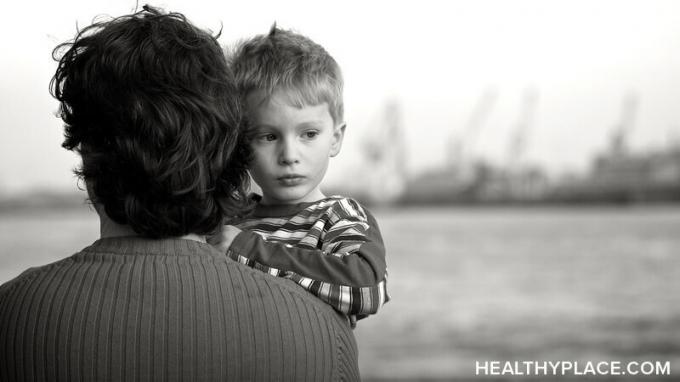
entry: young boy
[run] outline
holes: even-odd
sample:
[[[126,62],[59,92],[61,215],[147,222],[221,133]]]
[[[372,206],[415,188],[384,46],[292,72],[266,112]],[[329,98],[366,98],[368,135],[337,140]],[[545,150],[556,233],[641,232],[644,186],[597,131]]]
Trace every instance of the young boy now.
[[[254,195],[256,206],[250,215],[234,224],[223,226],[219,247],[235,260],[273,275],[290,279],[349,317],[353,328],[357,320],[375,313],[387,301],[385,252],[380,232],[373,216],[355,200],[340,196],[325,197],[320,188],[330,158],[339,154],[345,130],[342,94],[343,81],[339,67],[332,57],[319,45],[302,35],[280,29],[274,25],[268,35],[259,35],[241,44],[232,55],[231,63],[249,118],[248,134],[253,156],[249,169],[252,177],[262,190],[262,195]]]

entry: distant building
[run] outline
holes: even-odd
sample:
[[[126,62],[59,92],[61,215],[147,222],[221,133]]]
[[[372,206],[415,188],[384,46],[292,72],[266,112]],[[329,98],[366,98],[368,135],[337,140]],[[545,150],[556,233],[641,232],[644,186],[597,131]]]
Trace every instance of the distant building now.
[[[613,151],[600,155],[594,162],[588,179],[594,189],[605,194],[615,194],[626,200],[632,201],[680,199],[680,146],[666,149],[634,154],[626,151],[621,152]]]
[[[511,171],[507,169],[496,167],[480,161],[463,168],[451,166],[426,172],[408,181],[401,201],[407,203],[456,203],[461,204],[524,202],[534,202],[543,200],[550,190],[550,184],[547,176],[539,167],[525,167]]]

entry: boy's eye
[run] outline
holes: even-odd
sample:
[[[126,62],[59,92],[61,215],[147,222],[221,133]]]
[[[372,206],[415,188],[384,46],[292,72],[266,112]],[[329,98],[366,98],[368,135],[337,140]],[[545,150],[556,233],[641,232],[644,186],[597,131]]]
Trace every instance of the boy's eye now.
[[[316,131],[308,131],[304,133],[305,138],[315,138],[319,133]]]
[[[276,136],[273,134],[263,134],[258,136],[258,139],[262,141],[272,141],[276,140]]]

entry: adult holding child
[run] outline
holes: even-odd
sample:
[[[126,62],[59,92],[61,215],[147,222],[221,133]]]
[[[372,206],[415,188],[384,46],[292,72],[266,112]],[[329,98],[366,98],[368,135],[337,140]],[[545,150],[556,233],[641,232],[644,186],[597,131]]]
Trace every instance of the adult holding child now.
[[[331,308],[290,281],[272,277],[232,261],[205,241],[216,230],[226,217],[237,216],[246,197],[248,148],[241,140],[241,110],[231,75],[217,41],[208,33],[193,26],[181,15],[146,7],[141,12],[92,25],[80,31],[75,40],[56,48],[62,55],[52,83],[53,94],[61,103],[61,115],[66,125],[64,147],[81,155],[82,167],[76,172],[83,180],[100,219],[101,238],[74,255],[48,265],[30,269],[0,287],[0,381],[47,380],[284,380],[296,381],[358,380],[356,343],[346,320]]]

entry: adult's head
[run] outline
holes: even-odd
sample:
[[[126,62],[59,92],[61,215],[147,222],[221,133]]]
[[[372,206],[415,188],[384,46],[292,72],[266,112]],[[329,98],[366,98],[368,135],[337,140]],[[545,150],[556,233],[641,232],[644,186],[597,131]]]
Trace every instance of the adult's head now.
[[[51,92],[60,103],[60,113],[65,125],[64,147],[82,155],[82,166],[75,171],[86,183],[91,201],[115,223],[129,226],[140,235],[156,238],[209,233],[222,223],[224,217],[236,213],[247,186],[246,163],[248,159],[247,145],[240,144],[241,111],[233,78],[219,45],[211,34],[195,27],[180,13],[165,13],[145,5],[144,10],[134,14],[96,23],[79,32],[74,41],[62,44],[55,49],[54,56],[60,62],[51,83]]]

